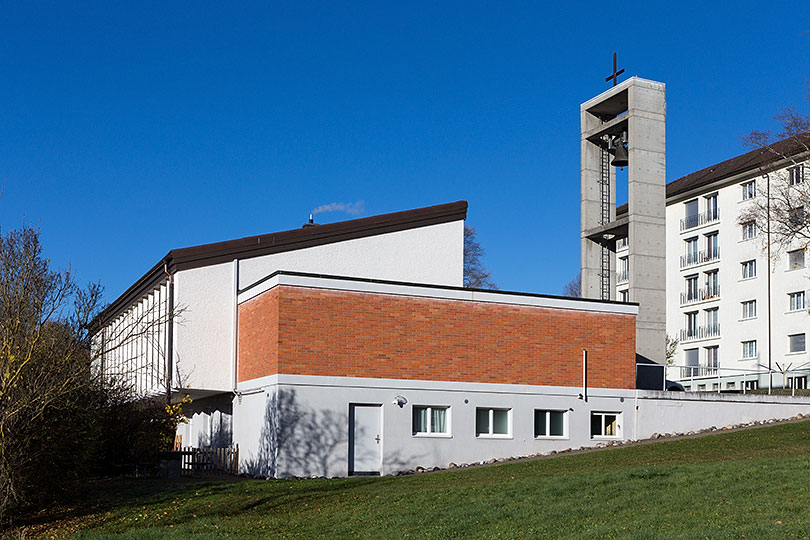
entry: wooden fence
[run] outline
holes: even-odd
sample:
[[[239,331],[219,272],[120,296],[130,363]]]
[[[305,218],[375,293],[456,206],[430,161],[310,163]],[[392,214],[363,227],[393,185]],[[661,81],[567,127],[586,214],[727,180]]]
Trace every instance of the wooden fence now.
[[[198,448],[188,447],[184,448],[180,451],[181,457],[181,468],[182,474],[187,475],[214,474],[214,473],[238,475],[239,471],[239,453],[238,444],[230,448]]]

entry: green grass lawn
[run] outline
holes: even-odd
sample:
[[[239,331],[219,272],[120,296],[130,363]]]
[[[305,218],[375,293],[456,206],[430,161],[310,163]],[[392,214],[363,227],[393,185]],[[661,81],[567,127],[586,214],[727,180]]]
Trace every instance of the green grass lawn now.
[[[26,539],[34,532],[45,538],[309,538],[428,538],[506,538],[593,539],[598,538],[667,539],[810,538],[810,422],[805,421],[736,432],[485,467],[403,477],[320,480],[189,482],[168,483],[155,480],[119,480],[96,483],[94,494],[63,515],[49,518],[27,533]]]

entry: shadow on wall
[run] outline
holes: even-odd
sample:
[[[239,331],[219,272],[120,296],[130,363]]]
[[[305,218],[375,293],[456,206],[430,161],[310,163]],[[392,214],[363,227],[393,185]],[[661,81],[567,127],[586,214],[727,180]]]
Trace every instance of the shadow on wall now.
[[[232,436],[230,416],[221,413],[209,419],[209,430],[198,434],[197,448],[227,448],[231,446],[232,442]]]
[[[265,414],[260,437],[258,453],[254,459],[244,461],[247,474],[260,477],[275,477],[279,470],[279,460],[283,459],[285,469],[292,471],[299,475],[309,475],[327,476],[333,465],[337,465],[344,454],[340,452],[340,456],[335,455],[338,448],[347,442],[348,414],[338,414],[331,410],[309,411],[304,410],[298,401],[294,390],[279,390],[267,399]]]
[[[332,410],[306,410],[298,400],[295,390],[280,390],[268,397],[260,436],[258,452],[255,457],[244,461],[244,471],[251,476],[267,478],[292,475],[299,476],[334,476],[336,471],[347,471],[349,419],[347,413],[338,413]],[[385,456],[386,468],[404,468],[404,462],[397,453]]]

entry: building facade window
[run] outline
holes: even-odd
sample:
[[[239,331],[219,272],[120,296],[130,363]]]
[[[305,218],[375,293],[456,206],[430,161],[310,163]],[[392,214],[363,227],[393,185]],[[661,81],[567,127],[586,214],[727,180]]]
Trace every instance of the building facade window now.
[[[622,237],[624,238],[619,238],[616,243],[616,249],[619,250],[628,248],[629,242],[629,241],[628,237]]]
[[[619,292],[619,295],[620,301],[625,302],[629,302],[629,290],[623,290]]]
[[[696,349],[688,349],[684,350],[686,368],[684,370],[684,376],[688,377],[695,376],[699,375],[698,365],[699,367],[699,349],[695,348]]]
[[[807,382],[808,377],[806,376],[796,376],[788,377],[788,384],[789,388],[794,389],[807,389]]]
[[[756,197],[756,185],[755,181],[744,182],[741,186],[742,188],[742,200],[748,200],[752,199]]]
[[[719,366],[719,346],[705,347],[706,367],[714,373]]]
[[[696,264],[698,260],[698,253],[699,249],[698,242],[698,238],[696,237],[685,240],[685,250],[686,264],[689,265]]]
[[[757,358],[757,344],[756,340],[751,340],[747,341],[742,341],[743,359],[753,359]]]
[[[697,274],[692,276],[688,276],[685,278],[686,290],[686,299],[689,301],[696,300],[698,297],[698,278]]]
[[[620,257],[618,261],[618,269],[617,282],[620,283],[629,282],[629,257]]]
[[[788,269],[793,270],[803,268],[805,267],[805,249],[799,249],[792,251],[788,252]]]
[[[789,224],[795,227],[803,225],[806,220],[805,210],[803,206],[798,206],[800,207],[793,208],[789,210],[788,215]]]
[[[421,406],[413,406],[413,412],[412,431],[413,435],[423,435],[436,434],[449,435],[449,407]]]
[[[805,333],[788,335],[789,341],[789,351],[792,353],[806,352]]]
[[[719,296],[719,273],[715,270],[716,271],[705,272],[706,282],[706,298],[713,298]]]
[[[706,327],[706,336],[714,336],[719,335],[719,308],[714,308],[705,310]]]
[[[717,232],[713,232],[706,235],[707,257],[709,260],[719,258],[719,235]]]
[[[535,438],[552,437],[566,437],[566,412],[562,410],[538,410],[534,410],[534,434]]]
[[[591,438],[621,438],[621,412],[591,412]]]
[[[503,408],[476,408],[476,437],[499,437],[503,438],[511,436],[511,409]]]
[[[800,311],[805,309],[805,291],[797,291],[799,292],[789,293],[789,311]]]
[[[742,302],[742,319],[751,319],[756,317],[756,300],[750,300]]]
[[[698,312],[690,312],[685,314],[686,320],[686,338],[693,338],[697,336],[698,328]]]
[[[687,229],[692,228],[698,226],[699,222],[699,204],[697,199],[690,201],[685,203],[685,216],[683,229]]]
[[[757,234],[757,227],[755,221],[751,221],[742,224],[742,239],[747,240],[755,238]]]
[[[712,346],[710,347],[706,347],[706,365],[710,370],[715,371],[719,366],[719,346]]]
[[[714,193],[705,197],[706,201],[706,209],[707,221],[711,221],[719,219],[718,201],[718,197],[716,193]]]
[[[746,262],[741,263],[742,269],[742,279],[748,279],[756,277],[756,260],[744,261]]]
[[[789,177],[789,185],[795,185],[802,184],[804,181],[804,165],[797,165],[799,166],[792,167],[788,169]]]

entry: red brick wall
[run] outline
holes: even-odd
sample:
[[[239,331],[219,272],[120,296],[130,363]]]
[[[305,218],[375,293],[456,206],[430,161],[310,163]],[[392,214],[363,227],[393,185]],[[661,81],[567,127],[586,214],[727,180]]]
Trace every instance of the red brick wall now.
[[[239,306],[239,381],[277,373],[292,374],[569,386],[580,386],[582,382],[582,348],[589,350],[589,387],[635,388],[635,316],[496,304],[281,286]],[[269,327],[278,321],[277,333]]]
[[[279,288],[276,287],[238,306],[238,344],[237,378],[239,382],[278,373],[278,346],[279,342],[278,327],[278,306]]]

